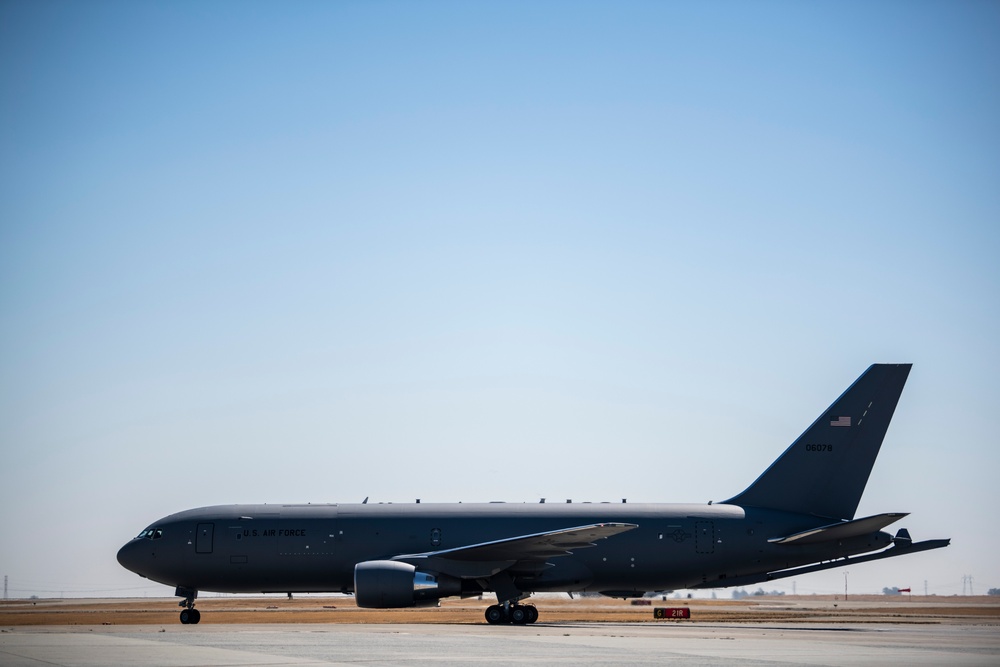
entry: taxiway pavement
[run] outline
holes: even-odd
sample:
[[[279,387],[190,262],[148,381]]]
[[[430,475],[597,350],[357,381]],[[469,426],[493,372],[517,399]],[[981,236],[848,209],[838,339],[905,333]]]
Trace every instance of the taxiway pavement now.
[[[996,625],[880,624],[762,624],[588,623],[523,626],[449,625],[259,625],[18,627],[0,629],[0,665],[14,667],[48,665],[75,667],[130,665],[137,667],[188,667],[271,666],[276,665],[396,667],[455,665],[665,665],[817,665],[844,666],[867,665],[934,666],[1000,665],[1000,632]]]

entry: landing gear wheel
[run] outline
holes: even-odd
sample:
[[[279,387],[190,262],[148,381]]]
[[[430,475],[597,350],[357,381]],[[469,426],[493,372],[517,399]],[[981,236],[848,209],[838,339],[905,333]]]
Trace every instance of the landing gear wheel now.
[[[509,622],[504,609],[501,605],[490,605],[485,612],[485,618],[489,624],[503,624]]]
[[[198,624],[200,621],[200,613],[197,609],[189,608],[190,609],[185,609],[180,612],[180,620],[181,624]]]
[[[510,613],[510,622],[516,625],[525,625],[528,621],[528,613],[524,606],[517,605],[512,607]]]
[[[526,613],[526,624],[532,624],[536,622],[539,616],[539,613],[537,609],[534,605],[524,605],[523,608]]]

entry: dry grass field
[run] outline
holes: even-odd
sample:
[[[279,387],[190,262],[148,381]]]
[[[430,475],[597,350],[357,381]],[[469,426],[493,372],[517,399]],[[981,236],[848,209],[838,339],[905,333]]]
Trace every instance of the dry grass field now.
[[[598,622],[657,623],[672,622],[785,623],[808,622],[837,623],[927,623],[1000,625],[1000,597],[853,596],[847,601],[828,596],[805,596],[757,597],[747,600],[655,599],[651,605],[635,605],[628,601],[599,598],[570,599],[565,596],[539,596],[530,600],[540,611],[540,623],[575,623]],[[204,624],[307,623],[372,624],[414,623],[460,624],[485,624],[483,613],[492,599],[446,600],[440,607],[391,610],[358,609],[351,596],[285,598],[264,596],[255,598],[201,598],[197,604]],[[156,625],[179,624],[177,599],[43,599],[0,601],[0,628],[18,626],[129,625]],[[653,608],[658,607],[690,607],[691,620],[667,621],[653,619]]]

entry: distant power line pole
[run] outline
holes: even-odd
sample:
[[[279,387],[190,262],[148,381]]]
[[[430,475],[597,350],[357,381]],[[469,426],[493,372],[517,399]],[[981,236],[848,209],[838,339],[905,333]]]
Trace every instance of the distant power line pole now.
[[[3,599],[6,600],[8,599],[8,577],[6,574],[4,577],[4,590]]]

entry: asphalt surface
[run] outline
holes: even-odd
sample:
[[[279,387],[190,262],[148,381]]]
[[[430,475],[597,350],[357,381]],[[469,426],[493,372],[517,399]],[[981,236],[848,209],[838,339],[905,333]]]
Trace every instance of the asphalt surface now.
[[[17,627],[0,629],[0,665],[12,667],[50,665],[69,667],[132,665],[139,667],[210,667],[284,665],[363,665],[367,667],[463,665],[664,665],[901,665],[950,665],[1000,665],[1000,634],[996,625],[882,624],[731,624],[635,623],[538,624],[531,626],[439,625],[265,625]]]

